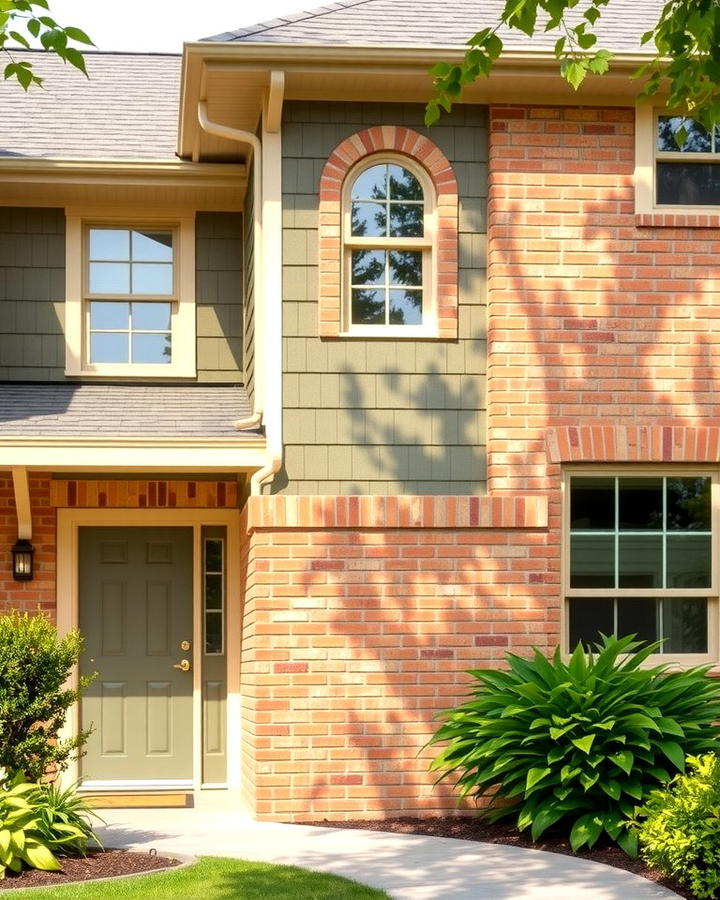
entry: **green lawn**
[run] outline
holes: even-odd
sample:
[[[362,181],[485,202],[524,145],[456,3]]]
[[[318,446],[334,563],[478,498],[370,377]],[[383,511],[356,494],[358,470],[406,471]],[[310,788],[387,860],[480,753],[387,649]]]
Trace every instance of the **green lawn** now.
[[[332,900],[378,900],[389,897],[386,893],[339,877],[294,867],[251,862],[236,859],[208,857],[185,869],[164,874],[103,882],[96,882],[43,889],[21,890],[13,889],[7,892],[8,900],[176,900],[181,897],[185,900],[255,900]]]

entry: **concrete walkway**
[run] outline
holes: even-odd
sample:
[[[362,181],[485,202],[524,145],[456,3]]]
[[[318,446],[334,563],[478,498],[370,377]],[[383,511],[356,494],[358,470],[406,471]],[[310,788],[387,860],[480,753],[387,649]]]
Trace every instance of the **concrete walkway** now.
[[[396,900],[527,900],[669,900],[678,895],[637,876],[615,868],[567,856],[500,845],[487,845],[460,840],[345,829],[334,829],[255,822],[237,813],[201,809],[139,810],[101,810],[106,826],[97,829],[104,846],[149,849],[182,854],[226,856],[294,865],[344,876],[387,891]]]

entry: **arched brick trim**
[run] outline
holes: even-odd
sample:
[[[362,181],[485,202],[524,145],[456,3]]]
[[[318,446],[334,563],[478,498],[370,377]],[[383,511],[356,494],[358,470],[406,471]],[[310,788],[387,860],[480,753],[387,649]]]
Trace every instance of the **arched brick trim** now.
[[[350,169],[362,158],[377,152],[389,151],[407,155],[421,164],[427,172],[435,188],[437,209],[437,233],[435,278],[437,303],[438,338],[457,339],[458,295],[458,187],[452,168],[447,158],[431,140],[410,129],[399,126],[375,126],[352,135],[337,146],[326,163],[320,178],[319,195],[319,331],[320,337],[336,337],[340,335],[342,292],[342,185]]]
[[[720,427],[652,426],[617,426],[590,425],[552,428],[546,434],[546,444],[549,461],[555,463],[584,462],[603,463],[639,462],[644,463],[662,462],[675,463],[716,463],[720,461]]]

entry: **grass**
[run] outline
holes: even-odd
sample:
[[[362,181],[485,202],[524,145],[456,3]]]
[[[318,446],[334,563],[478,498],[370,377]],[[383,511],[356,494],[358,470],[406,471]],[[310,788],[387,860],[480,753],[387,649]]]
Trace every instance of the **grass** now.
[[[386,893],[340,877],[299,868],[225,858],[207,857],[186,868],[161,874],[123,879],[28,890],[14,889],[7,892],[8,900],[174,900],[179,897],[189,900],[200,898],[219,900],[303,900],[378,900],[389,897]]]

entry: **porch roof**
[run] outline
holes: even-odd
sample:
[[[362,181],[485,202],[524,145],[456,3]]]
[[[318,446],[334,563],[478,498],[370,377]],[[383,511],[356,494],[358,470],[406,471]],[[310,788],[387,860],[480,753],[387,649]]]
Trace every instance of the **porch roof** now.
[[[239,444],[258,441],[258,431],[238,431],[233,423],[252,414],[247,391],[240,385],[167,385],[40,383],[0,382],[0,439],[11,437],[98,437],[176,438],[235,439]]]

